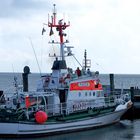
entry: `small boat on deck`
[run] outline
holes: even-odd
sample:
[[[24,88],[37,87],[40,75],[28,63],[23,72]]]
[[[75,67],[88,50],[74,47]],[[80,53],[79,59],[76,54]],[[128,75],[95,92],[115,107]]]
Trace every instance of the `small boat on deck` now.
[[[12,96],[8,97],[6,94],[1,91],[0,104],[0,136],[9,136],[20,137],[39,136],[57,134],[76,131],[84,130],[107,125],[115,123],[119,121],[121,116],[130,108],[132,104],[130,100],[117,103],[117,98],[114,96],[106,95],[100,82],[99,77],[99,72],[90,72],[87,65],[86,52],[85,55],[84,65],[81,70],[77,69],[75,73],[69,68],[67,66],[65,56],[73,56],[71,49],[73,47],[66,46],[67,40],[65,41],[66,34],[63,32],[71,25],[66,23],[62,20],[56,21],[56,17],[55,4],[51,22],[48,22],[48,26],[51,30],[50,31],[50,35],[52,35],[54,27],[58,33],[60,41],[59,40],[60,48],[60,56],[54,55],[55,59],[53,63],[52,69],[52,73],[42,76],[37,87],[37,91],[16,90],[15,93],[11,93]],[[26,77],[29,73],[29,69],[30,68],[26,67],[24,73]],[[58,44],[58,42],[53,41],[50,43]],[[16,87],[19,87],[16,83]],[[42,30],[45,31],[45,29]]]

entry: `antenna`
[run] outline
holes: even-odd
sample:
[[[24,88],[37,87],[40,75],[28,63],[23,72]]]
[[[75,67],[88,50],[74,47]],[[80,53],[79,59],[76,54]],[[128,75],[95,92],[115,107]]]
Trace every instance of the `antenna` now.
[[[50,37],[53,33],[53,28],[57,28],[56,29],[59,35],[60,43],[59,41],[60,47],[60,57],[61,55],[60,59],[63,60],[64,60],[65,56],[64,55],[64,42],[65,44],[64,38],[66,35],[64,32],[65,29],[70,26],[70,24],[66,24],[63,20],[63,19],[58,20],[58,23],[56,23],[56,10],[55,6],[57,5],[53,4],[54,7],[51,22],[48,21],[48,27],[50,27]]]
[[[31,38],[29,38],[30,43],[34,53],[35,57],[38,67],[40,74],[41,77],[41,71],[37,57],[33,44]]]
[[[87,54],[86,49],[84,54],[85,64],[85,71],[87,67]]]
[[[53,4],[54,7],[53,12],[53,18],[54,16],[53,21],[54,26],[56,23],[56,7],[55,9],[56,4]]]
[[[15,91],[18,97],[18,87],[17,76],[15,74],[14,67],[12,63],[12,68],[14,76],[14,83]]]

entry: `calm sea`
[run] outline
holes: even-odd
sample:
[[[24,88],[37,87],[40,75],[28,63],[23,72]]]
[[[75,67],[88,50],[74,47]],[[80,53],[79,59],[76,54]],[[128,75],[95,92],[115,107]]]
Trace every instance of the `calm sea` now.
[[[26,140],[30,139],[39,140],[140,140],[140,120],[136,120],[132,121],[124,120],[119,123],[112,125],[96,129],[94,129],[86,131],[72,133],[54,136],[50,136],[39,138],[26,138]],[[117,88],[130,88],[131,86],[138,87],[140,88],[140,75],[122,75],[116,74],[115,76],[114,74],[115,86]],[[0,90],[5,90],[3,91],[9,92],[15,88],[13,88],[14,82],[14,77],[15,75],[18,79],[18,83],[21,84],[22,84],[22,74],[20,73],[0,73]],[[34,90],[36,89],[36,85],[40,75],[34,73],[29,75],[29,88],[30,90]],[[109,85],[109,75],[103,74],[101,74],[100,77],[101,82],[105,85]],[[6,140],[1,138],[0,138],[0,140]]]

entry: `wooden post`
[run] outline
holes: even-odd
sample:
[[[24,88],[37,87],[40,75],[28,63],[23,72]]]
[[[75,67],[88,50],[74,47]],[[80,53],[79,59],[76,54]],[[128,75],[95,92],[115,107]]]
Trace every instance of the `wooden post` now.
[[[113,95],[114,87],[115,89],[114,84],[114,74],[109,74],[110,78],[110,87],[111,95]]]
[[[134,87],[130,87],[131,100],[133,103],[133,104],[131,108],[131,112],[130,110],[131,113],[130,118],[131,116],[131,120],[132,122],[135,117],[135,111],[136,111],[134,107],[134,91],[135,93]]]
[[[130,87],[131,99],[132,103],[134,100],[134,87]]]

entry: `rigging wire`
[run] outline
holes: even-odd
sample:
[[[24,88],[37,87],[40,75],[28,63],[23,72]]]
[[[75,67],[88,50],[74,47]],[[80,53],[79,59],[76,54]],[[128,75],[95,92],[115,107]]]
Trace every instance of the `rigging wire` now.
[[[30,43],[34,53],[37,64],[39,70],[40,76],[42,76],[41,73],[40,65],[39,64],[35,50],[32,42],[31,38],[29,38]]]
[[[40,75],[40,77],[42,77],[42,75],[39,63],[37,57],[33,44],[31,38],[29,38],[29,40],[31,44],[35,57],[38,67]],[[42,85],[43,85],[43,79],[41,78]],[[45,89],[44,88],[46,87],[43,86],[44,91]]]
[[[77,62],[81,67],[82,69],[83,67],[76,57],[73,55],[72,55]]]
[[[42,35],[41,47],[41,59],[40,57],[41,61],[41,69],[43,65],[43,54],[44,42],[43,37]]]

